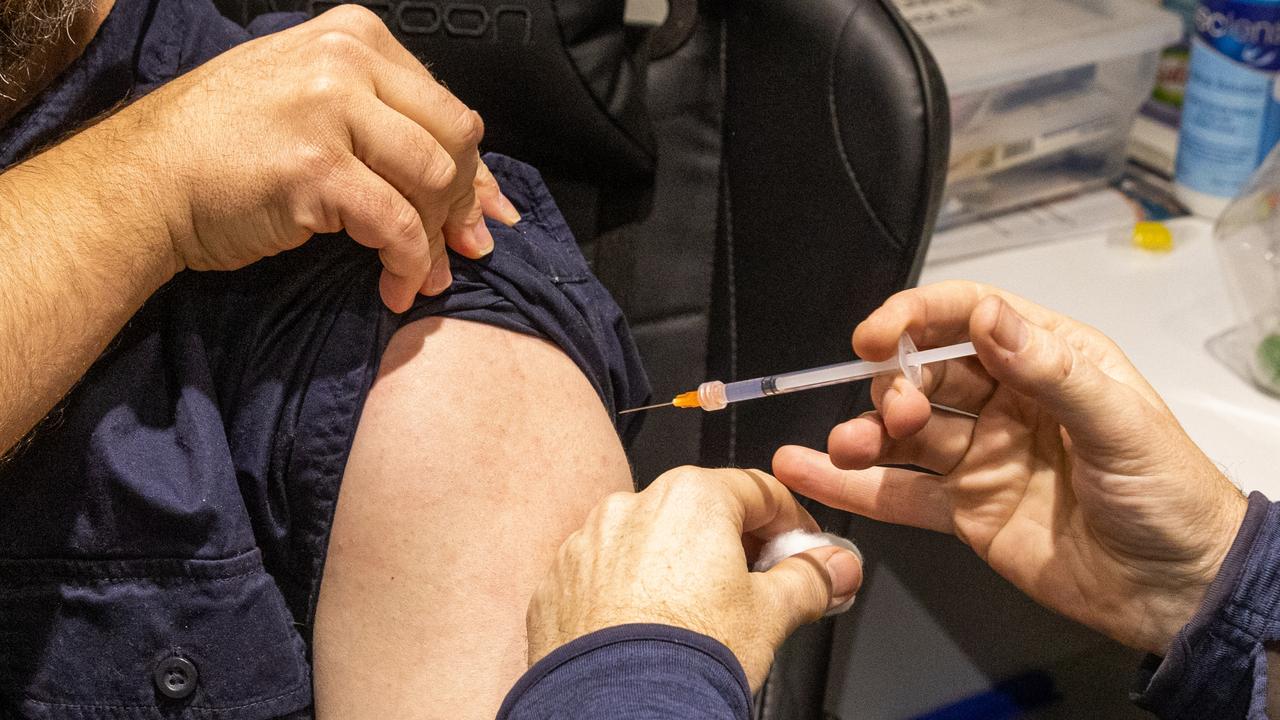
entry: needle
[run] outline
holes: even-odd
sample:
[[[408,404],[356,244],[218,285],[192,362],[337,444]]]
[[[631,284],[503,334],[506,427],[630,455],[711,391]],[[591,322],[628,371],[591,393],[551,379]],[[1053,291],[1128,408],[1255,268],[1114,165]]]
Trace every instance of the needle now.
[[[617,414],[621,415],[625,415],[657,409],[672,406],[674,402],[667,402],[665,403],[639,408],[622,411]]]

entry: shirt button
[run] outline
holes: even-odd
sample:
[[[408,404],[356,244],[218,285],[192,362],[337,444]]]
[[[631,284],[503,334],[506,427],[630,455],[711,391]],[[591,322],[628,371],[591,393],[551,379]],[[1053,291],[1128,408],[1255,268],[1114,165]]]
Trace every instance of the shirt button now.
[[[194,664],[185,658],[173,656],[160,661],[153,674],[153,678],[156,686],[160,693],[170,699],[179,700],[187,698],[195,691],[198,677],[198,672]]]

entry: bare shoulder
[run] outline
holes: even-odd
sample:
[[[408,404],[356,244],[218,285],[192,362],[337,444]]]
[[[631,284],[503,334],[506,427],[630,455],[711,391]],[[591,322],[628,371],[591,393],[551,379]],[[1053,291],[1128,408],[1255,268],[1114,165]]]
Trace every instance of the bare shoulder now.
[[[545,340],[469,321],[432,318],[408,324],[391,341],[362,415],[343,483],[322,586],[315,636],[317,708],[321,717],[416,717],[415,711],[460,718],[493,716],[504,693],[526,667],[525,614],[529,599],[565,537],[580,526],[592,507],[605,495],[632,487],[629,467],[609,417],[590,382],[564,352]],[[375,691],[389,681],[407,690],[403,695]]]

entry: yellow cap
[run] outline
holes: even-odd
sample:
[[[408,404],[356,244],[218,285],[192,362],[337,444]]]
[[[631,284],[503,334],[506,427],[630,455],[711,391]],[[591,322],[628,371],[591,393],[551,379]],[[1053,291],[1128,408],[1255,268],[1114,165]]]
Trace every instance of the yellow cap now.
[[[1151,252],[1165,253],[1173,250],[1173,237],[1171,232],[1163,223],[1155,222],[1140,222],[1134,227],[1132,243],[1134,247]]]
[[[673,405],[678,408],[689,409],[693,409],[701,407],[697,391],[690,391],[676,397],[673,401]]]

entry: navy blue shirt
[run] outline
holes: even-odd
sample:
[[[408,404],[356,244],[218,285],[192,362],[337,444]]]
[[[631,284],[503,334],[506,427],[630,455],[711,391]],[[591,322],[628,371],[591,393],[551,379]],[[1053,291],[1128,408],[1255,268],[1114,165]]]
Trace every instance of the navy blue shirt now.
[[[498,715],[498,720],[667,720],[747,720],[750,713],[750,691],[741,665],[725,646],[711,638],[682,629],[658,625],[626,625],[596,632],[560,647],[538,663],[513,687]]]

